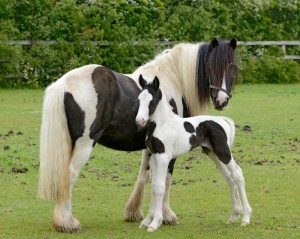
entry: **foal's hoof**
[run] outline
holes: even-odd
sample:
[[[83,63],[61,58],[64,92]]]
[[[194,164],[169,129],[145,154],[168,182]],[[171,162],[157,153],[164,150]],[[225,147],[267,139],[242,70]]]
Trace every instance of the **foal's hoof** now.
[[[150,232],[154,232],[156,229],[152,227],[148,227],[147,231]]]
[[[146,228],[148,227],[143,224],[140,224],[139,228],[142,229]]]
[[[246,221],[242,221],[241,226],[246,226],[250,224],[250,222]]]

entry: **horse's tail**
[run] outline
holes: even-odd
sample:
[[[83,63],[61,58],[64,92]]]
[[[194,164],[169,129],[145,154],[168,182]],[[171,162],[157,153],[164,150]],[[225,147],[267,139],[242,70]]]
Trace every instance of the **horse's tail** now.
[[[233,120],[229,118],[225,117],[224,118],[224,119],[228,124],[230,128],[229,142],[230,146],[231,147],[232,147],[234,142],[235,136],[235,124]]]
[[[64,78],[61,78],[47,88],[44,97],[42,119],[40,139],[40,167],[39,190],[39,194],[41,198],[50,200],[61,199],[68,197],[69,173],[69,166],[72,150],[72,146],[71,139],[69,134],[65,110],[64,107]]]

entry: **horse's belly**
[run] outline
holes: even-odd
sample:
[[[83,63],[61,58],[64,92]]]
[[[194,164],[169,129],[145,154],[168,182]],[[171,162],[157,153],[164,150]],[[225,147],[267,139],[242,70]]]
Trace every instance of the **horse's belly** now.
[[[146,148],[145,143],[146,134],[143,130],[134,134],[125,134],[121,135],[115,134],[104,134],[97,143],[116,150],[129,151],[134,151],[144,149]]]

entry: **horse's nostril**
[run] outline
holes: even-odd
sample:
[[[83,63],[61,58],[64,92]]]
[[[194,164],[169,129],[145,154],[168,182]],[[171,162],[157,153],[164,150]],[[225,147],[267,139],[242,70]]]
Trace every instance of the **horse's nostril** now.
[[[222,107],[223,107],[227,106],[228,102],[228,98],[224,103],[223,101]]]

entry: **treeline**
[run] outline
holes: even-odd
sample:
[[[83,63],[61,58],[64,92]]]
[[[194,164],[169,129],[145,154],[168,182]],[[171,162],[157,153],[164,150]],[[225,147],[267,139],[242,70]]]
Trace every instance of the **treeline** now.
[[[199,0],[94,0],[37,0],[33,1],[23,0],[14,1],[8,0],[0,0],[0,87],[43,87],[55,80],[67,71],[85,64],[98,63],[120,72],[129,73],[142,64],[151,59],[166,46],[154,44],[160,41],[183,42],[189,42],[210,41],[214,36],[225,40],[234,37],[241,41],[262,40],[300,40],[300,2],[296,0],[265,0],[235,0],[231,1]],[[299,63],[291,60],[282,60],[282,49],[278,46],[266,47],[244,47],[238,47],[238,55],[240,70],[239,81],[247,83],[291,83],[300,81],[300,68]],[[8,44],[13,40],[29,40],[34,43],[27,46]],[[300,55],[300,47],[291,47],[287,49],[288,54]],[[36,40],[51,41],[55,40],[55,44],[34,44]],[[110,44],[105,46],[97,45],[92,42],[105,42]],[[146,44],[135,45],[136,41]]]

